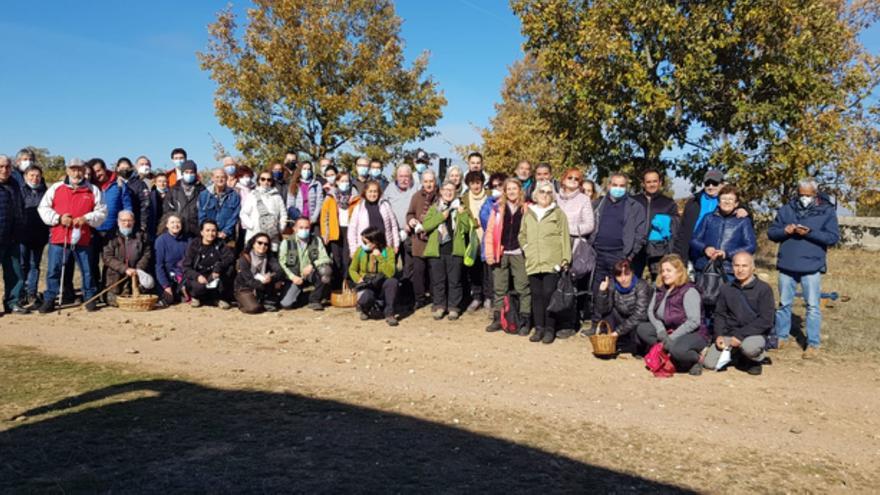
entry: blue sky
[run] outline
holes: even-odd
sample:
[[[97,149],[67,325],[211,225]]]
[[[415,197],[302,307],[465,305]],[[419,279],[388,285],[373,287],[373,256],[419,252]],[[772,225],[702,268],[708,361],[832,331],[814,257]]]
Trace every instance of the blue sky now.
[[[155,166],[168,166],[170,149],[182,145],[202,167],[213,163],[212,136],[232,150],[233,136],[218,124],[212,110],[213,82],[199,69],[195,54],[207,44],[206,26],[225,2],[159,0],[148,2],[89,1],[85,2],[42,2],[7,0],[3,3],[0,27],[4,39],[0,46],[0,64],[5,70],[0,82],[0,153],[13,153],[25,144],[46,147],[56,154],[86,158],[98,155],[110,161],[122,156],[149,155]],[[427,149],[452,157],[451,145],[478,141],[473,125],[487,125],[509,65],[522,56],[519,20],[511,13],[507,0],[397,0],[397,12],[404,20],[402,32],[408,61],[427,49],[431,54],[429,69],[449,100],[437,129],[440,134],[424,143]],[[863,41],[874,54],[880,52],[880,27],[876,26],[863,35]],[[235,11],[243,13],[247,2],[235,1]]]

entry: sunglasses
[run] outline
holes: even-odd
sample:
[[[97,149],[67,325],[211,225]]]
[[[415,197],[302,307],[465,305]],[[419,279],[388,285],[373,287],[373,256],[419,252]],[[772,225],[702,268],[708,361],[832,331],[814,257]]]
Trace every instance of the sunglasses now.
[[[575,176],[569,176],[568,178],[567,176],[565,180],[579,180],[579,177]]]
[[[261,246],[267,246],[268,244],[267,242],[263,241],[257,241],[253,244]]]
[[[712,187],[719,186],[720,184],[720,182],[712,180],[708,180],[704,182],[704,186],[708,187]]]
[[[260,177],[259,180],[259,182],[272,182],[272,178],[266,177]]]

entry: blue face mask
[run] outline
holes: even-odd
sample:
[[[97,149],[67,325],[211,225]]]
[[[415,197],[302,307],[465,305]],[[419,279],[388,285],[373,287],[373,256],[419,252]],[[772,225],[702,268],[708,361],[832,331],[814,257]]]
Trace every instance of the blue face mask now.
[[[337,184],[338,189],[342,192],[348,192],[350,188],[350,183],[348,182],[341,182]]]
[[[420,173],[424,172],[427,168],[426,164],[418,163],[415,166],[417,172]]]
[[[236,174],[237,168],[236,166],[227,166],[223,168],[227,175],[232,176]]]
[[[377,178],[381,176],[382,172],[382,170],[380,169],[372,169],[372,167],[369,171],[369,175],[374,178]]]
[[[126,237],[131,235],[133,231],[133,228],[129,227],[119,227],[119,232]]]
[[[296,234],[299,239],[304,241],[309,239],[310,235],[310,231],[306,229],[300,229],[296,231]]]
[[[616,199],[620,199],[626,195],[626,188],[624,187],[619,187],[613,186],[615,187],[610,187],[609,192],[612,198]]]
[[[312,174],[311,170],[303,170],[301,173],[301,177],[305,180],[309,180],[311,178]]]
[[[272,175],[274,181],[279,182],[283,180],[284,175],[282,171],[274,171],[273,170]]]
[[[184,182],[188,184],[192,184],[195,183],[196,179],[196,175],[195,174],[191,174],[185,173],[182,177]]]
[[[184,164],[184,160],[179,160],[172,160],[173,165],[177,168],[179,169]]]
[[[168,188],[166,187],[161,187],[157,186],[156,188],[158,192],[165,194],[168,190]]]
[[[369,171],[369,167],[365,166],[357,166],[356,168],[358,176],[362,177],[367,175]]]

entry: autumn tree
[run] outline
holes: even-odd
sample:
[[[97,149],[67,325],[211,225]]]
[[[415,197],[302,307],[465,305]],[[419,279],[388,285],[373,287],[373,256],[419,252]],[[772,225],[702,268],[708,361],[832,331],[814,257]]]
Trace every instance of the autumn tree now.
[[[241,35],[231,8],[219,12],[216,21],[209,26],[210,40],[207,50],[198,54],[202,67],[216,83],[215,110],[221,124],[231,129],[236,139],[236,147],[247,156],[260,162],[282,156],[286,149],[294,148],[313,159],[347,149],[385,158],[397,156],[406,143],[430,137],[446,101],[426,72],[428,57],[424,53],[408,68],[404,67],[403,43],[399,35],[401,23],[390,0],[256,0],[247,13],[247,25]]]
[[[592,164],[600,177],[617,168],[628,168],[634,172],[647,167],[663,168],[699,183],[706,169],[717,166],[725,168],[747,196],[759,200],[779,201],[799,176],[813,175],[845,196],[876,182],[880,173],[875,165],[878,154],[876,111],[869,106],[869,96],[880,80],[880,63],[858,42],[858,34],[877,19],[879,3],[866,0],[780,0],[769,2],[750,0],[717,0],[706,2],[655,0],[511,0],[514,10],[522,20],[527,48],[542,52],[543,74],[553,81],[559,96],[551,113],[553,129],[567,136],[577,159]]]

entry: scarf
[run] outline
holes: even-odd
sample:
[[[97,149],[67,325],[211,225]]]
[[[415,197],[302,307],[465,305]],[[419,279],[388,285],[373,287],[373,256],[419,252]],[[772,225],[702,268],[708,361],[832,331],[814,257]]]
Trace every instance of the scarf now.
[[[367,211],[368,215],[369,223],[368,221],[369,226],[377,228],[384,232],[385,228],[384,220],[381,213],[380,208],[378,201],[376,202],[371,202],[367,200],[364,200],[364,205]]]
[[[262,274],[266,274],[267,262],[267,255],[263,255],[257,254],[253,249],[249,252],[251,264],[251,271],[253,275]]]
[[[486,189],[485,188],[477,195],[475,195],[468,190],[468,209],[471,215],[475,219],[479,219],[479,213],[487,197]]]
[[[340,209],[347,210],[349,207],[352,194],[351,193],[352,189],[350,188],[348,192],[344,193],[334,186],[329,192],[335,199],[337,203],[337,207]]]
[[[628,287],[622,287],[617,281],[616,277],[613,277],[615,290],[619,293],[624,294],[628,294],[634,289],[637,284],[639,279],[636,275],[633,275],[630,286]]]
[[[309,196],[309,192],[310,182],[301,181],[299,185],[302,198],[302,207],[301,216],[305,218],[310,218]]]

